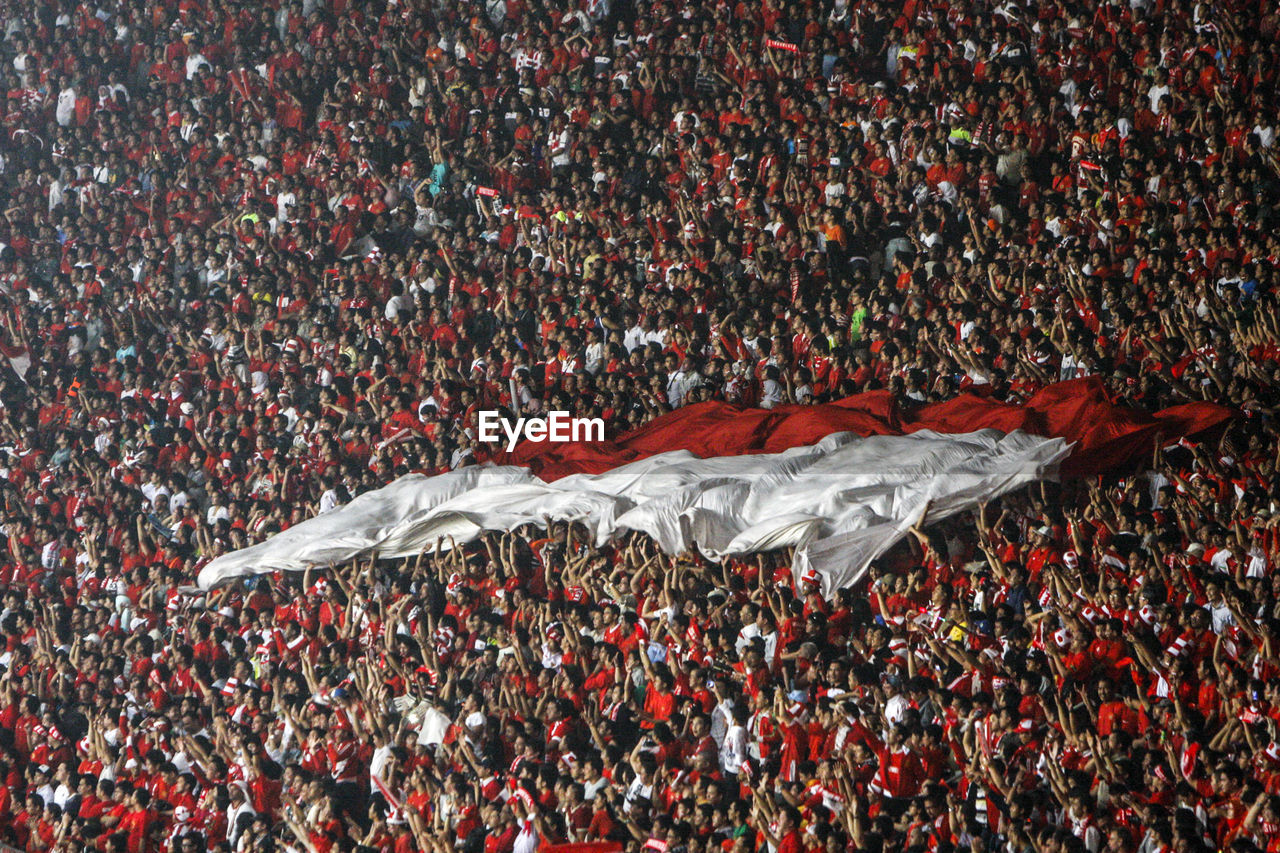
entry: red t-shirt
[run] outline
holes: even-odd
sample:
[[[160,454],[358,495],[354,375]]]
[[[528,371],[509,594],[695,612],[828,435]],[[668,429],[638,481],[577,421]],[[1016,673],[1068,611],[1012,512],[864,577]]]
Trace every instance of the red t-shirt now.
[[[647,691],[643,713],[657,721],[666,721],[670,719],[675,709],[675,695],[671,693],[661,693],[651,685]],[[642,728],[653,728],[654,723],[646,720],[642,724]]]

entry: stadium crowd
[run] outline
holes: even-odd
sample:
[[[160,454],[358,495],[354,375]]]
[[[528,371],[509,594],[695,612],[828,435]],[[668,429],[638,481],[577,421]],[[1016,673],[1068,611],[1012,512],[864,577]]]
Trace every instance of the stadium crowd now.
[[[615,842],[660,853],[949,850],[1120,853],[1280,850],[1280,568],[1275,391],[1280,354],[1276,6],[1261,0],[763,0],[757,3],[602,0],[294,0],[256,4],[236,0],[3,2],[0,275],[5,376],[0,382],[4,556],[0,557],[0,840],[22,851],[355,850],[522,853],[564,842]],[[722,563],[663,555],[639,535],[599,549],[565,525],[518,531],[422,558],[255,579],[199,595],[186,590],[203,564],[413,471],[438,473],[487,458],[472,437],[479,408],[603,417],[614,434],[696,400],[798,405],[888,387],[907,405],[970,392],[1017,402],[1055,380],[1100,375],[1115,399],[1147,410],[1194,399],[1229,402],[1241,415],[1218,439],[1159,447],[1145,470],[1034,488],[917,535],[873,567],[867,586],[828,596],[791,576],[787,553]]]

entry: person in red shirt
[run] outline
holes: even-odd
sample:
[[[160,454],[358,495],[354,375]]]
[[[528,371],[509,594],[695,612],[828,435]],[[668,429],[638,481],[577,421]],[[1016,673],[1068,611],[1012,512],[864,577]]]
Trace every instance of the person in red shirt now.
[[[802,842],[800,830],[803,818],[799,810],[794,806],[785,803],[777,808],[757,791],[754,798],[753,807],[759,833],[774,849],[776,853],[801,853],[805,849]]]
[[[664,667],[662,671],[655,671],[655,667],[648,660],[648,655],[641,650],[641,658],[650,681],[646,694],[643,710],[640,716],[642,729],[652,729],[656,723],[669,721],[675,711],[676,701],[674,690],[674,680]]]
[[[1061,551],[1053,544],[1051,528],[1043,526],[1032,531],[1031,538],[1031,547],[1026,557],[1025,566],[1033,582],[1038,581],[1044,568],[1049,563],[1061,561]]]
[[[886,795],[900,801],[905,808],[905,802],[917,795],[924,781],[923,768],[919,757],[908,747],[902,726],[896,724],[890,731],[888,743],[875,751],[881,765],[876,780]]]
[[[144,788],[134,788],[127,801],[127,809],[118,826],[118,830],[127,834],[126,848],[129,853],[151,853],[149,838],[151,827],[158,817],[151,808],[151,793]]]
[[[511,853],[518,831],[509,807],[502,805],[500,801],[491,801],[481,805],[481,816],[484,824],[489,830],[484,839],[484,853]]]

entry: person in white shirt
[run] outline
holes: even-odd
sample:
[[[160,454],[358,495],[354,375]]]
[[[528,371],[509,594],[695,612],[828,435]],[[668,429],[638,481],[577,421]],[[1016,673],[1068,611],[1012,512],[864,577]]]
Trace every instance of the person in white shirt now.
[[[49,770],[47,766],[43,766],[37,769],[37,779],[38,787],[36,787],[34,792],[40,797],[44,805],[48,805],[54,802],[55,798],[55,790],[49,779]]]
[[[463,441],[451,455],[450,462],[450,469],[455,470],[462,466],[465,460],[469,458],[474,458],[474,442],[470,437],[466,437]]]
[[[647,344],[651,321],[646,314],[637,320],[633,315],[632,320],[633,324],[624,335],[623,344],[628,353]]]
[[[602,774],[602,768],[600,760],[594,756],[590,756],[584,763],[583,798],[588,802],[592,802],[600,791],[607,787],[609,782]]]
[[[894,693],[885,703],[884,716],[886,721],[891,726],[895,725],[902,721],[906,712],[910,707],[909,697],[898,686],[888,688]]]
[[[1276,133],[1275,128],[1263,116],[1251,131],[1258,136],[1260,146],[1263,148],[1270,148],[1274,144]]]
[[[228,839],[233,845],[237,842],[242,831],[239,825],[241,816],[246,815],[256,815],[256,811],[249,800],[245,786],[243,782],[236,782],[229,786],[230,802],[227,811],[227,827]]]
[[[604,366],[606,359],[606,352],[600,329],[588,329],[588,343],[585,349],[585,370],[592,375],[598,374]]]
[[[210,496],[210,504],[206,511],[206,523],[211,526],[215,525],[218,521],[230,519],[230,513],[229,509],[224,502],[224,497],[221,491],[213,491]]]
[[[384,318],[390,322],[398,321],[401,313],[411,309],[412,303],[408,296],[406,296],[403,282],[397,279],[392,279],[390,286],[391,295],[384,308]]]
[[[638,807],[638,801],[643,800],[647,802],[652,800],[654,789],[654,780],[656,769],[656,761],[653,755],[648,753],[643,753],[634,757],[632,765],[637,774],[628,787],[624,797],[623,812],[629,815],[633,809]]]
[[[553,170],[566,167],[571,163],[572,135],[565,117],[561,115],[555,118],[548,136],[547,143]]]
[[[77,92],[73,83],[68,82],[66,86],[59,91],[55,111],[55,119],[60,127],[69,127],[74,117]]]
[[[1151,86],[1147,93],[1151,112],[1157,115],[1161,113],[1160,101],[1166,95],[1170,94],[1171,90],[1168,84],[1168,73],[1163,69],[1159,69],[1156,74],[1155,81]]]
[[[1217,581],[1211,580],[1205,584],[1205,589],[1212,627],[1215,634],[1221,634],[1237,622],[1223,593],[1221,585]]]
[[[374,729],[371,734],[376,747],[370,760],[369,772],[371,784],[377,778],[385,781],[387,767],[391,760],[393,753],[393,744],[384,737],[381,732]]]
[[[48,186],[48,210],[52,211],[67,200],[68,191],[72,182],[72,177],[68,169],[62,168],[57,176]]]
[[[336,487],[330,482],[328,487],[321,495],[319,502],[317,514],[321,515],[334,509],[339,505],[339,496]]]
[[[772,409],[784,402],[784,387],[779,380],[780,372],[776,365],[769,365],[765,371],[765,377],[762,387],[762,394],[759,407],[766,409]]]
[[[763,645],[762,653],[765,665],[771,668],[775,657],[778,637],[775,619],[772,612],[766,607],[760,607],[754,621],[744,626],[740,631],[735,643],[735,649],[740,656],[756,639],[760,639]]]
[[[65,810],[67,803],[75,793],[73,786],[75,783],[71,776],[70,767],[67,763],[62,763],[57,766],[54,777],[55,787],[52,794],[52,802],[61,808]]]
[[[689,357],[677,365],[675,354],[668,354],[668,367],[669,373],[666,391],[669,404],[674,408],[678,408],[683,405],[686,397],[691,390],[700,384],[700,378],[696,366]]]
[[[189,81],[194,78],[198,70],[202,67],[207,70],[211,70],[211,65],[205,56],[198,51],[187,57],[185,65],[186,79]]]
[[[297,201],[297,197],[291,188],[286,187],[281,189],[276,193],[275,200],[277,212],[276,218],[280,221],[288,221],[290,214],[290,208],[296,206]]]
[[[512,853],[534,853],[539,845],[539,835],[536,829],[535,822],[532,816],[522,812],[525,816],[518,819],[517,824],[519,828],[519,832],[513,844]]]
[[[744,705],[737,705],[732,710],[732,723],[726,733],[720,752],[720,763],[722,772],[731,776],[737,776],[748,757],[747,750],[747,731],[746,724],[749,714],[748,708]]]
[[[734,702],[728,691],[726,683],[722,677],[716,679],[713,683],[713,689],[717,702],[711,713],[711,726],[710,733],[719,748],[723,748],[723,744],[733,720],[732,713]]]
[[[839,176],[839,172],[837,168],[831,167],[828,173],[828,182],[824,190],[824,195],[828,205],[835,204],[846,195],[846,186]]]
[[[291,434],[295,429],[300,418],[300,414],[293,403],[291,393],[283,390],[277,394],[278,413],[286,418],[286,428]]]

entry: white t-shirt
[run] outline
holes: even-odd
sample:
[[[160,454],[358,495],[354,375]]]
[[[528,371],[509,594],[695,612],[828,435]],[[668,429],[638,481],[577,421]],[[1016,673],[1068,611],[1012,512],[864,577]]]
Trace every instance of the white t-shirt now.
[[[585,368],[588,372],[594,375],[599,372],[604,362],[604,347],[603,343],[597,342],[587,345],[585,356],[586,361]]]
[[[721,768],[724,773],[736,775],[747,757],[747,731],[745,727],[736,723],[727,730],[720,752],[720,760]]]
[[[1153,85],[1148,92],[1151,112],[1159,115],[1159,102],[1162,97],[1170,93],[1170,89],[1168,85]]]
[[[519,820],[520,831],[514,842],[512,853],[534,853],[539,845],[539,837],[532,819]]]
[[[1235,619],[1224,599],[1217,605],[1210,604],[1210,609],[1213,631],[1218,634],[1223,633],[1227,628],[1235,623]]]
[[[623,343],[628,353],[647,343],[647,338],[648,332],[637,325],[629,330],[625,333]]]
[[[337,507],[339,501],[336,489],[327,489],[321,496],[319,506],[318,514],[323,514]]]
[[[551,155],[551,162],[553,167],[567,166],[570,162],[570,153],[572,137],[568,128],[564,128],[558,132],[552,132],[548,138],[548,145]]]
[[[439,220],[438,216],[434,208],[430,206],[416,206],[415,221],[413,226],[413,230],[417,236],[425,236],[433,228],[438,224]]]
[[[630,814],[634,801],[641,798],[651,800],[653,793],[653,786],[650,784],[646,784],[641,776],[636,776],[628,787],[624,800],[624,812]]]
[[[909,702],[903,694],[899,693],[890,698],[886,703],[884,713],[886,721],[891,725],[897,724],[904,718],[906,710],[909,708]]]
[[[783,399],[782,385],[778,381],[771,379],[766,379],[763,384],[762,395],[760,403],[761,408],[770,409],[782,403]]]
[[[206,69],[210,68],[210,64],[206,58],[200,53],[195,53],[187,58],[186,63],[186,79],[189,80],[193,79],[196,72],[202,65]]]
[[[452,721],[436,707],[432,706],[424,714],[423,721],[419,731],[419,742],[425,745],[437,745],[442,743]]]
[[[69,126],[74,116],[76,97],[76,93],[73,87],[68,87],[61,90],[58,96],[55,112],[55,117],[59,125],[63,127]]]
[[[64,783],[60,783],[55,790],[53,794],[52,801],[61,808],[65,808],[67,801],[71,798],[73,791]]]
[[[389,742],[375,750],[372,756],[370,764],[370,781],[376,778],[381,778],[386,767],[392,755],[392,746]]]
[[[394,321],[398,320],[400,312],[406,309],[408,301],[407,297],[403,295],[391,296],[386,305],[384,311],[384,318],[388,321]]]
[[[734,706],[732,700],[722,699],[711,712],[711,720],[710,733],[717,746],[722,748],[729,729],[732,724],[732,710]]]
[[[776,651],[778,635],[776,631],[763,635],[756,624],[752,622],[744,627],[740,632],[735,644],[735,649],[740,656],[743,651],[755,638],[760,637],[764,642],[764,661],[766,666],[772,667],[773,661]]]
[[[287,220],[287,205],[296,204],[297,199],[295,193],[291,192],[281,192],[276,195],[277,218],[282,221]]]
[[[595,780],[584,783],[584,799],[588,802],[593,801],[596,795],[608,785],[608,781],[605,777],[601,776]]]

